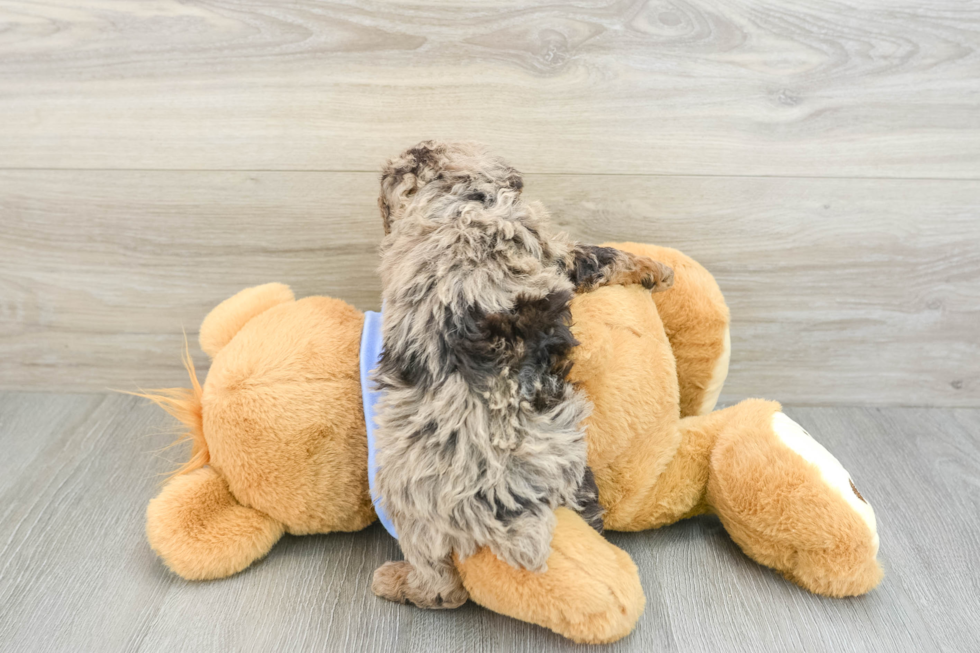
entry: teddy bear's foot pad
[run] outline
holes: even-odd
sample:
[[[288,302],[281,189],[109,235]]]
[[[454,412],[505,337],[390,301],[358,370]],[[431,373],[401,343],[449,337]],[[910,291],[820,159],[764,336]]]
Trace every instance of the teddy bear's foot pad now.
[[[883,575],[876,558],[879,544],[873,509],[859,493],[842,465],[802,427],[780,411],[778,403],[749,399],[731,408],[728,423],[721,430],[712,456],[707,499],[732,537],[749,557],[774,569],[814,593],[839,597],[863,594],[875,587]]]

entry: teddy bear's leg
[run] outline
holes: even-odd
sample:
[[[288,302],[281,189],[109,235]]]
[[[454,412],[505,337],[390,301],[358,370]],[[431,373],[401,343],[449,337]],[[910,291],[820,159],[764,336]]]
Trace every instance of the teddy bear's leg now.
[[[542,626],[580,643],[609,643],[620,639],[631,632],[644,608],[645,601],[636,566],[627,554],[607,541],[571,510],[562,507],[556,511],[556,525],[546,572],[537,573],[509,566],[485,548],[456,563],[472,601],[496,612]]]
[[[713,411],[727,376],[730,356],[729,311],[718,285],[711,274],[697,262],[675,249],[628,242],[624,243],[606,243],[607,246],[650,258],[670,266],[674,272],[673,286],[669,291],[655,294],[653,298],[675,357],[680,393],[681,416],[702,415]]]
[[[759,400],[748,400],[719,413],[730,412],[718,431],[710,459],[705,501],[716,512],[734,541],[753,559],[776,570],[808,590],[828,596],[851,596],[866,593],[878,584],[883,573],[876,559],[879,543],[874,512],[841,464],[798,424],[782,413],[778,403]]]
[[[874,513],[838,461],[797,424],[781,412],[779,403],[753,399],[704,416],[689,417],[679,421],[677,446],[664,469],[644,474],[642,455],[633,458],[642,462],[620,470],[631,479],[631,490],[609,506],[605,517],[608,530],[639,530],[661,526],[702,513],[715,512],[737,544],[754,560],[777,570],[796,583],[816,593],[834,596],[863,594],[874,587],[883,575],[876,559],[878,539]]]
[[[188,580],[202,580],[226,577],[242,570],[267,553],[284,532],[283,525],[261,512],[239,504],[231,493],[225,480],[212,467],[203,467],[192,472],[174,477],[148,505],[146,531],[151,546],[171,570]]]

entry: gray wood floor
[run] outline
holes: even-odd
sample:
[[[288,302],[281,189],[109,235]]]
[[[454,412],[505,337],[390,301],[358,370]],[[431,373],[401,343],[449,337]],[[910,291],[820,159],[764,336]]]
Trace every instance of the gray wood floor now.
[[[140,400],[122,395],[0,393],[0,648],[4,651],[436,651],[551,651],[577,648],[548,631],[489,612],[471,604],[452,612],[426,612],[377,600],[369,590],[373,568],[398,554],[397,545],[377,525],[359,533],[285,538],[265,560],[229,580],[189,584],[168,573],[149,549],[143,536],[143,510],[179,451],[159,452],[170,440],[168,418]],[[980,409],[899,408],[789,408],[785,409],[839,457],[877,509],[886,579],[868,596],[845,600],[825,599],[806,593],[742,556],[714,518],[699,518],[656,531],[609,535],[637,561],[649,604],[633,635],[608,649],[618,651],[976,651],[980,611]]]

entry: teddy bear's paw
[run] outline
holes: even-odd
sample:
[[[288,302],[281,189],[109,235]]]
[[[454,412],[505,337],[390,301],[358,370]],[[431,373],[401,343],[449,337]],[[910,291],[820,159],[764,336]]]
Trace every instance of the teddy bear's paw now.
[[[725,420],[711,455],[707,499],[733,539],[750,558],[775,569],[803,587],[818,594],[840,597],[864,594],[875,587],[883,575],[877,559],[879,540],[874,512],[841,463],[802,427],[783,413],[777,403],[758,400],[746,400],[715,414]]]
[[[558,508],[551,552],[545,572],[536,573],[510,565],[488,548],[481,548],[464,560],[456,560],[464,583],[474,602],[502,614],[543,626],[579,643],[610,643],[627,636],[634,628],[645,604],[638,571],[628,554],[607,541],[576,513],[567,508]]]
[[[878,553],[879,541],[874,510],[858,490],[849,474],[837,459],[801,426],[782,412],[775,412],[772,418],[773,431],[784,445],[819,470],[821,479],[827,488],[842,498],[850,509],[864,521],[872,537],[871,543],[874,555]]]

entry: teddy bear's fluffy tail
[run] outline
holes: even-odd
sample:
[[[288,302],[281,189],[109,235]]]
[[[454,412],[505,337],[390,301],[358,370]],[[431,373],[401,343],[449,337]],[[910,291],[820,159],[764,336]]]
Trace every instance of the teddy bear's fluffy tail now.
[[[192,386],[191,388],[174,388],[153,390],[148,392],[128,393],[151,400],[180,422],[186,429],[171,446],[175,446],[187,441],[192,443],[191,457],[168,477],[168,479],[191,472],[208,464],[210,459],[209,452],[203,429],[202,396],[202,387],[198,380],[185,336],[185,345],[182,357],[182,361],[187,372]]]
[[[243,290],[222,302],[210,312],[201,325],[199,342],[203,351],[213,358],[226,346],[248,321],[272,307],[287,302],[293,301],[294,297],[290,287],[279,283],[270,283]],[[191,458],[171,474],[168,479],[188,473],[208,465],[210,457],[203,429],[202,392],[190,355],[185,334],[185,344],[182,360],[191,382],[192,388],[173,388],[152,390],[148,392],[132,392],[126,393],[151,400],[182,423],[187,430],[170,446],[175,446],[187,441],[192,443]]]

